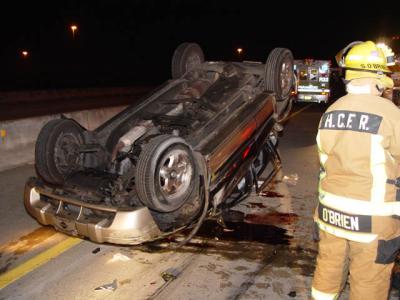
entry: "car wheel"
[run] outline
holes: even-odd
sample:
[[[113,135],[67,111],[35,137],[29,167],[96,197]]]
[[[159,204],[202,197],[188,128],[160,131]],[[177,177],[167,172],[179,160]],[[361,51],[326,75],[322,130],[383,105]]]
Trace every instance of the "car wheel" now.
[[[274,48],[270,53],[267,59],[265,66],[265,72],[264,83],[265,90],[271,91],[275,93],[277,101],[284,101],[289,99],[294,83],[294,68],[293,57],[292,53],[289,49],[283,48]]]
[[[204,54],[201,48],[198,44],[194,43],[188,43],[186,42],[179,45],[176,49],[173,55],[171,68],[172,74],[172,78],[175,79],[179,78],[187,72],[204,62]]]
[[[56,184],[62,184],[67,176],[79,169],[81,160],[80,151],[80,147],[83,143],[84,140],[82,127],[72,120],[64,119],[56,119],[49,122],[43,127],[38,136],[35,149],[35,164],[37,172],[42,179],[49,183]]]
[[[183,139],[179,137],[168,135],[161,135],[152,139],[143,148],[137,162],[135,181],[136,188],[140,201],[149,208],[159,212],[171,212],[176,210],[192,197],[192,191],[198,190],[198,175],[196,164],[191,150]]]

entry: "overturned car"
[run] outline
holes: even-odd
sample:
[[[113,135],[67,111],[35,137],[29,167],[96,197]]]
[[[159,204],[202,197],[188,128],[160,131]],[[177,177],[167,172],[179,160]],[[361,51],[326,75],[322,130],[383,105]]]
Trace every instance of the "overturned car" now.
[[[175,50],[172,60],[172,78],[141,101],[139,105],[131,105],[93,131],[86,130],[72,119],[53,119],[42,128],[36,143],[35,162],[38,177],[29,179],[26,184],[24,199],[28,212],[42,224],[54,226],[58,230],[71,235],[85,237],[98,243],[137,244],[162,238],[185,228],[192,228],[191,237],[205,219],[218,215],[222,209],[232,206],[245,197],[254,187],[258,192],[265,186],[280,167],[280,159],[276,149],[277,131],[281,129],[279,121],[286,116],[292,106],[290,96],[293,85],[293,57],[289,49],[276,48],[271,51],[265,63],[255,62],[241,62],[205,61],[201,48],[196,43],[183,43]]]

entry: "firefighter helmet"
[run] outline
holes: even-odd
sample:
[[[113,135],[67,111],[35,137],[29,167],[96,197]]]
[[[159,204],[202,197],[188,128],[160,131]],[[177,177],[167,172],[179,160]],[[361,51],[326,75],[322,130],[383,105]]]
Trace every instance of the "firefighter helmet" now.
[[[391,64],[393,60],[393,53],[390,48],[385,45],[378,45],[371,41],[362,42],[359,41],[351,43],[347,46],[336,55],[336,60],[339,66],[346,69],[345,80],[351,80],[359,78],[377,78],[385,88],[393,88],[393,80],[385,74],[392,73],[388,67],[388,63]]]

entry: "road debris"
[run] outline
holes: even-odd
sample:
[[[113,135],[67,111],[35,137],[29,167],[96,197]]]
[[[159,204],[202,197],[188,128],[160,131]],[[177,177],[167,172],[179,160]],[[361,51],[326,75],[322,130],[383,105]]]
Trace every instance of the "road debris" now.
[[[179,271],[171,268],[161,273],[161,276],[165,282],[168,282],[173,280],[176,279],[179,273]]]
[[[95,290],[100,291],[115,291],[117,288],[117,279],[114,279],[112,283],[105,284],[95,288]]]
[[[288,293],[288,296],[291,297],[296,297],[297,295],[296,291],[292,291]]]
[[[106,263],[112,263],[118,261],[127,262],[125,261],[129,261],[132,259],[127,256],[120,253],[117,253],[113,255],[113,257]]]
[[[283,176],[282,181],[290,185],[295,186],[297,184],[299,177],[297,173],[293,173],[295,174],[285,175]]]
[[[94,254],[98,254],[96,253],[100,252],[101,248],[100,250],[100,247],[95,248],[92,252]]]

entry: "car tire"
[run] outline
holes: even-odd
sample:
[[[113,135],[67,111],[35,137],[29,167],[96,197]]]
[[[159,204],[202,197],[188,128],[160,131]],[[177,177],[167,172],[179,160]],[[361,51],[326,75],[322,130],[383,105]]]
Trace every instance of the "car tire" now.
[[[190,148],[182,138],[170,135],[162,135],[151,139],[143,148],[139,156],[136,168],[135,180],[135,184],[139,199],[147,207],[155,211],[165,213],[175,211],[181,207],[192,198],[193,191],[198,191],[198,185],[199,185],[197,168],[193,154]]]
[[[196,43],[188,43],[186,42],[179,45],[176,49],[173,55],[171,67],[172,77],[173,79],[177,79],[184,75],[188,71],[192,69],[196,66],[204,62],[204,54],[200,46]]]
[[[63,184],[66,177],[75,171],[80,168],[80,158],[81,160],[79,149],[84,142],[83,129],[79,124],[72,120],[66,119],[55,119],[47,123],[41,130],[38,136],[35,147],[35,165],[38,175],[45,181],[52,184]]]
[[[276,97],[277,101],[285,101],[289,99],[294,84],[294,65],[292,52],[288,49],[284,48],[274,48],[270,53],[267,59],[265,66],[264,84],[265,90],[274,92]]]

